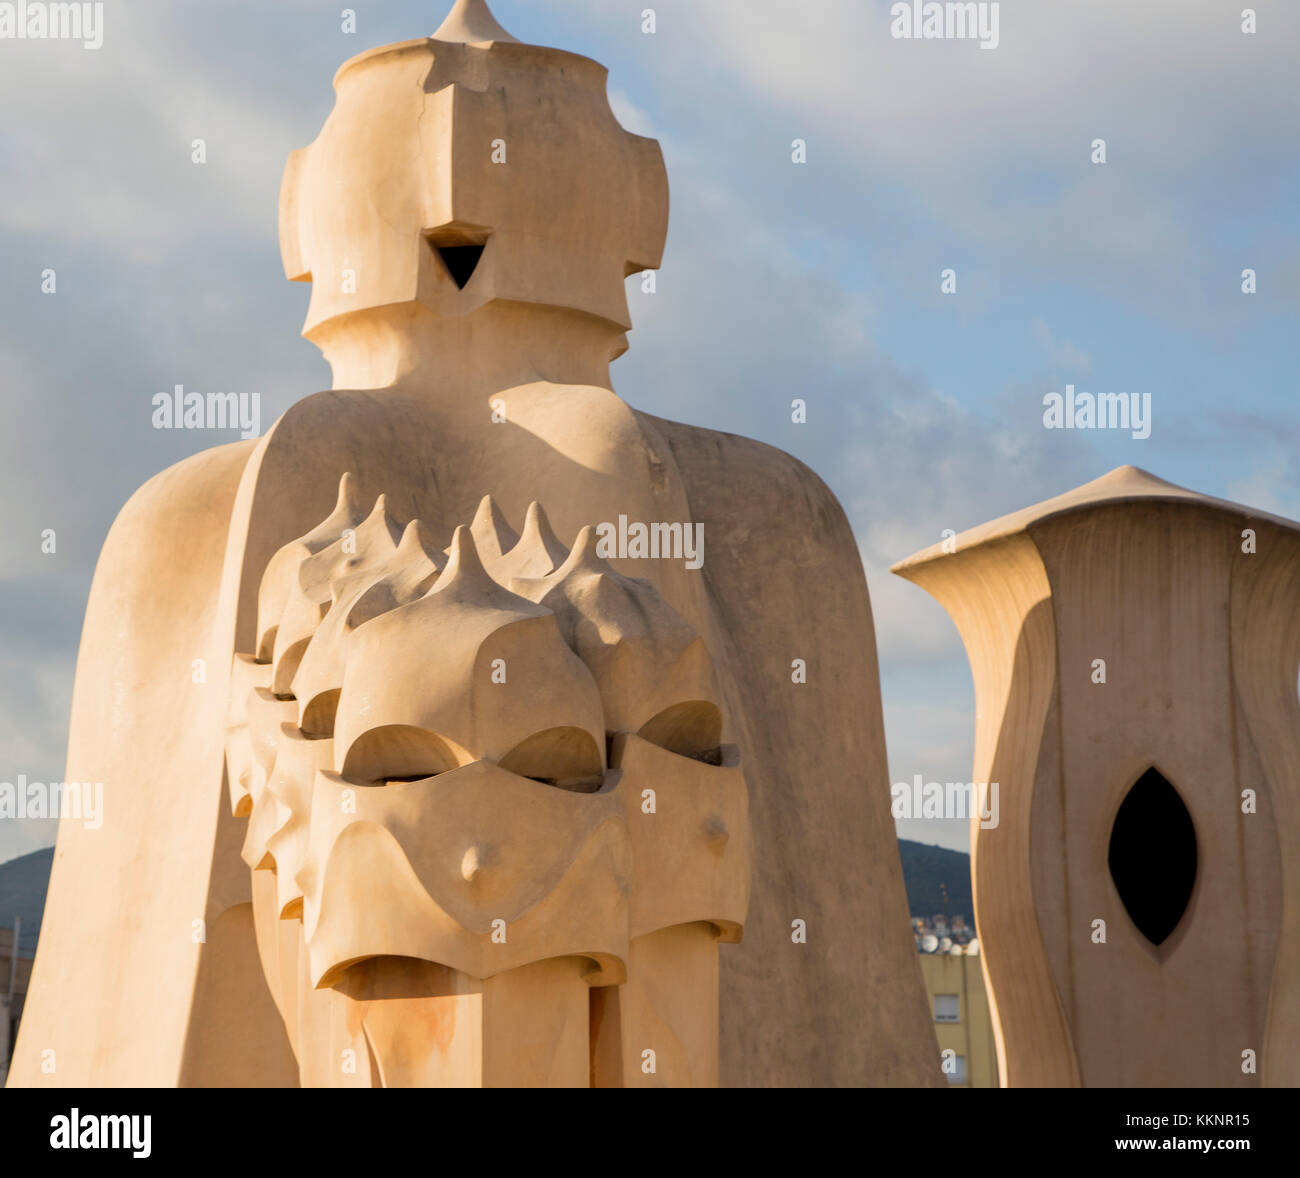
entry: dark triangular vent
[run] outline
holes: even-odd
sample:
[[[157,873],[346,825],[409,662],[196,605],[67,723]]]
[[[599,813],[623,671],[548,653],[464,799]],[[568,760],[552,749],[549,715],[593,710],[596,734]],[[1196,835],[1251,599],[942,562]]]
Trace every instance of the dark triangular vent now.
[[[1179,925],[1190,900],[1197,873],[1197,844],[1192,818],[1177,791],[1154,767],[1141,776],[1124,799],[1115,817],[1109,845],[1109,868],[1117,890],[1129,916],[1142,935],[1155,946],[1163,943]]]
[[[434,247],[450,275],[460,289],[464,289],[475,271],[485,247],[481,245],[441,246]]]

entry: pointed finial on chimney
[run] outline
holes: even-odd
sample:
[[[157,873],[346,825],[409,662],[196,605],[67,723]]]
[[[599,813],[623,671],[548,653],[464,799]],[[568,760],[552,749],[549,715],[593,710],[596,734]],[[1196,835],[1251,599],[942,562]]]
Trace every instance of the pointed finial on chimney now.
[[[498,41],[517,42],[494,18],[485,0],[456,0],[455,5],[437,32],[433,34],[433,39],[446,42],[477,43]]]

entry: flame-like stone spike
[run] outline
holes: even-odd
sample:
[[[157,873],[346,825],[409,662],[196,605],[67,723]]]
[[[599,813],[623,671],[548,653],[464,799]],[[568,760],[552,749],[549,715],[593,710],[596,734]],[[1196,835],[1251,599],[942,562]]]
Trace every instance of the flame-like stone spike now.
[[[540,504],[533,500],[527,511],[524,528],[517,549],[533,550],[544,555],[549,568],[545,572],[551,572],[563,565],[570,551],[556,535],[544,510]]]
[[[380,577],[369,574],[353,578],[352,584],[361,586],[352,590],[346,605],[344,628],[349,631],[382,614],[423,596],[436,584],[447,559],[432,546],[429,534],[420,521],[412,521],[405,532],[394,557]]]
[[[278,550],[269,562],[260,587],[258,601],[258,640],[256,654],[262,660],[271,660],[275,628],[281,624],[285,611],[301,586],[301,574],[304,563],[340,540],[346,531],[357,528],[363,519],[360,507],[355,476],[347,472],[341,477],[335,506],[327,517],[308,532]]]
[[[395,545],[399,541],[404,530],[389,513],[386,494],[380,494],[377,499],[370,513],[362,525],[374,523],[377,528],[381,520],[388,532]]]
[[[404,531],[388,512],[386,495],[379,495],[369,513],[361,519],[355,478],[349,473],[341,479],[337,504],[330,517],[305,537],[284,547],[272,558],[259,599],[259,654],[273,664],[271,686],[280,695],[296,692],[302,661],[310,655],[310,643],[333,609],[346,608],[370,587],[398,555]],[[421,565],[413,575],[421,593],[437,570],[437,560],[426,552],[417,556]],[[279,607],[278,617],[268,613],[274,601]],[[391,598],[381,608],[392,608],[398,600]],[[319,684],[318,674],[306,676],[314,684]],[[315,693],[301,703],[305,710]],[[417,529],[412,540],[421,538]]]
[[[582,527],[568,555],[547,575],[522,575],[513,579],[510,586],[512,591],[529,600],[539,602],[557,585],[573,577],[584,576],[619,575],[597,552],[598,538],[594,528],[590,525]]]
[[[612,573],[614,569],[599,553],[599,539],[595,528],[588,524],[581,529],[567,558],[557,571],[557,577],[579,569],[599,573]]]
[[[355,511],[359,510],[359,499],[356,475],[349,471],[343,474],[340,479],[335,511],[337,512],[343,510]]]
[[[651,582],[645,578],[631,577],[619,572],[599,551],[600,539],[595,528],[589,525],[581,530],[566,560],[549,579],[552,584],[578,573],[590,574],[615,578],[621,583],[638,586],[647,591],[658,595]]]
[[[433,546],[427,531],[419,521],[411,521],[392,557],[380,563],[374,563],[336,579],[333,584],[333,606],[316,631],[293,680],[294,693],[299,701],[300,723],[304,722],[312,703],[327,692],[341,688],[345,657],[345,642],[351,632],[372,619],[422,596],[437,582],[443,557]]]
[[[429,530],[421,520],[413,519],[408,524],[402,536],[397,549],[398,556],[404,560],[409,560],[421,554],[440,570],[446,566],[447,555],[438,548]]]
[[[454,6],[432,39],[445,42],[478,44],[497,41],[518,42],[496,21],[485,0],[457,0]]]
[[[448,563],[430,593],[456,592],[463,597],[480,597],[486,600],[507,592],[492,579],[484,566],[475,536],[471,529],[462,525],[457,527],[453,536]]]
[[[396,556],[403,531],[388,512],[386,496],[380,495],[368,516],[325,548],[300,562],[296,587],[286,600],[276,636],[274,657],[277,671],[277,690],[285,687],[280,670],[281,661],[297,651],[301,654],[301,644],[311,638],[326,617],[331,606],[354,587],[347,583],[359,573],[374,572]],[[297,667],[291,667],[290,680]]]
[[[697,633],[647,581],[621,575],[600,555],[596,530],[588,526],[581,530],[565,563],[548,577],[514,579],[512,591],[553,611],[562,635],[597,678],[610,730],[644,733],[645,737],[685,756],[703,756],[715,749],[721,742],[721,714],[717,684],[707,649]]]
[[[336,504],[330,515],[299,541],[314,553],[333,543],[344,530],[355,526],[363,517],[360,504],[356,477],[349,471],[341,476]]]
[[[569,551],[556,535],[544,509],[537,501],[532,501],[527,510],[524,530],[521,537],[521,543],[530,542],[539,544],[552,557],[553,567],[559,567],[567,559]]]
[[[346,530],[356,528],[365,517],[360,501],[357,479],[350,471],[341,476],[336,503],[327,517],[288,547],[300,546],[307,550],[307,555],[314,555],[335,543]]]
[[[388,512],[386,495],[380,495],[369,514],[351,530],[351,536],[340,535],[335,542],[302,563],[299,580],[300,586],[309,600],[328,602],[330,587],[335,578],[351,573],[360,567],[380,563],[395,554],[403,533],[401,527]]]
[[[515,579],[546,577],[562,565],[568,556],[568,549],[556,536],[544,511],[538,503],[532,502],[528,508],[524,529],[518,541],[508,553],[495,560],[484,559],[485,566],[490,575],[502,585],[510,585]]]
[[[520,537],[508,522],[490,493],[481,500],[469,528],[478,551],[485,562],[497,561],[518,544]]]

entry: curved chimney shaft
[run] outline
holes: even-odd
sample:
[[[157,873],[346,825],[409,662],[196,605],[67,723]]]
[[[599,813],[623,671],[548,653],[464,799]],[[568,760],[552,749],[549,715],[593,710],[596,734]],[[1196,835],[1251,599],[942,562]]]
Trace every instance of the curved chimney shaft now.
[[[896,565],[894,571],[931,592],[948,609],[963,636],[975,679],[977,720],[974,778],[999,791],[998,822],[971,821],[974,898],[981,952],[994,1013],[1002,1083],[1009,1086],[1181,1087],[1294,1086],[1300,1079],[1295,1049],[1300,978],[1300,730],[1297,720],[1297,674],[1300,670],[1300,525],[1168,484],[1136,468],[1124,467],[1078,489],[970,531]],[[1196,1033],[1207,1010],[1214,1010],[1215,1033]]]

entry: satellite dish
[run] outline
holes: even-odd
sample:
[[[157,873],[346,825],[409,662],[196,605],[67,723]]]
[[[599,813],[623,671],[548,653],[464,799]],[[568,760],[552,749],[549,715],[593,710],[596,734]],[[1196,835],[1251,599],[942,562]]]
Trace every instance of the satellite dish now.
[[[980,947],[978,938],[972,938],[966,948],[966,953],[969,955],[979,955]]]
[[[952,939],[946,936],[939,941],[939,947],[942,952],[947,953],[952,949],[953,945]]]
[[[939,940],[934,934],[926,934],[921,940],[921,948],[924,953],[935,953],[939,946]]]

